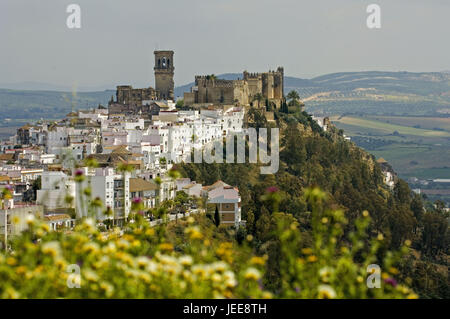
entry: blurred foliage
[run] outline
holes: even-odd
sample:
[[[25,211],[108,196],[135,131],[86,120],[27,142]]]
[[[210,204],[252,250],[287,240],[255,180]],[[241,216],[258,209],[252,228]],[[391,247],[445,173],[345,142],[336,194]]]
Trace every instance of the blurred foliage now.
[[[377,253],[379,260],[385,257],[388,250],[399,250],[406,240],[411,243],[410,259],[406,258],[402,260],[403,278],[410,278],[420,295],[426,297],[431,295],[443,297],[449,296],[448,290],[438,288],[444,286],[448,287],[448,259],[450,236],[448,229],[448,219],[442,211],[425,209],[421,198],[414,195],[406,183],[400,179],[396,182],[393,191],[383,183],[383,174],[374,157],[344,139],[341,132],[332,126],[325,132],[318,125],[307,113],[299,111],[292,114],[275,112],[276,126],[280,128],[280,168],[275,175],[259,175],[259,164],[209,164],[203,163],[197,164],[187,163],[179,166],[182,175],[208,185],[220,179],[239,188],[242,201],[243,219],[247,220],[246,232],[254,237],[254,244],[257,254],[263,250],[273,255],[274,264],[268,281],[273,285],[273,289],[281,289],[279,280],[280,274],[276,261],[279,257],[279,249],[269,235],[271,226],[274,222],[270,211],[278,210],[292,216],[299,225],[306,242],[312,243],[312,224],[311,207],[304,197],[307,188],[318,186],[327,194],[326,199],[328,207],[342,211],[348,223],[342,225],[344,234],[352,233],[357,220],[362,217],[364,211],[369,211],[371,218],[367,228],[368,240],[383,235],[384,243]],[[430,286],[426,291],[435,291],[430,293],[423,290],[421,285],[417,284],[421,279],[414,270],[418,261],[433,263],[438,267],[430,267],[430,271],[439,271],[429,275],[442,278],[439,284]],[[253,120],[249,125],[256,127],[269,127],[265,117],[253,108],[249,114]],[[338,237],[338,241],[345,243],[349,239]],[[278,192],[270,193],[270,188],[276,188]],[[277,200],[277,207],[274,207],[274,195]]]
[[[290,215],[274,211],[270,213],[268,235],[278,249],[279,258],[275,262],[270,254],[256,254],[253,246],[254,237],[238,231],[222,226],[217,229],[213,222],[203,215],[191,216],[179,222],[154,227],[138,213],[139,207],[133,206],[133,222],[126,225],[122,231],[117,228],[101,232],[95,225],[95,219],[85,218],[71,231],[51,231],[47,224],[34,219],[27,220],[29,229],[12,241],[12,252],[0,255],[0,297],[5,298],[406,298],[417,298],[411,290],[394,279],[396,273],[395,264],[407,248],[403,247],[400,253],[387,253],[385,260],[377,260],[376,253],[384,241],[366,242],[366,230],[370,219],[367,213],[355,222],[355,231],[349,234],[348,244],[338,244],[337,238],[343,236],[343,227],[347,222],[342,211],[329,209],[325,201],[326,194],[316,188],[305,191],[305,200],[312,209],[312,236],[308,239],[303,236],[294,218]],[[366,266],[377,261],[388,271],[381,273],[384,282],[379,289],[369,289],[366,284]],[[274,262],[278,264],[280,289],[272,289],[272,285],[267,280]],[[240,242],[236,241],[237,233],[241,236]],[[79,267],[79,276],[75,271]]]

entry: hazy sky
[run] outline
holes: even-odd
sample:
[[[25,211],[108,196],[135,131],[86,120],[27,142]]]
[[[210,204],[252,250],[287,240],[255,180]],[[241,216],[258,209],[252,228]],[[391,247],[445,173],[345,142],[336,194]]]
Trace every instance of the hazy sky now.
[[[200,0],[0,0],[0,84],[30,81],[70,86],[75,82],[80,86],[97,86],[123,84],[142,86],[154,86],[153,67],[153,52],[155,48],[175,50],[175,85],[191,82],[196,74],[217,74],[242,71],[261,72],[284,65],[286,75],[306,78],[332,72],[370,70],[416,71],[441,71],[450,69],[450,0]],[[371,30],[366,27],[366,6],[374,2],[381,6],[382,29]],[[81,5],[81,30],[71,30],[66,27],[66,6],[72,3]]]

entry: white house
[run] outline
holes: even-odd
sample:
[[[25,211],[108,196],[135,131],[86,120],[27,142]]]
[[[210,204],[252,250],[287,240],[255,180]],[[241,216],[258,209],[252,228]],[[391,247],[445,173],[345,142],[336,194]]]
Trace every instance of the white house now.
[[[221,224],[226,225],[233,225],[238,228],[241,224],[241,200],[238,188],[230,186],[222,181],[218,181],[212,185],[203,187],[202,191],[202,195],[207,198],[208,212],[214,213],[217,206],[221,219]]]
[[[36,203],[43,205],[48,209],[64,208],[69,206],[65,199],[68,195],[74,198],[76,194],[75,183],[71,177],[60,171],[45,171],[42,173],[41,184],[41,189],[37,191],[37,198]]]

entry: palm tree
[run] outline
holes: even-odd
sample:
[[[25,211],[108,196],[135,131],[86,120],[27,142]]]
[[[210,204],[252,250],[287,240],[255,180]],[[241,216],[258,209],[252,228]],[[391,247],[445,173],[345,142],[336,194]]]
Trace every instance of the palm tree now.
[[[293,90],[289,92],[287,96],[288,100],[290,100],[290,103],[288,103],[292,106],[295,106],[299,104],[299,101],[300,97],[297,91]]]

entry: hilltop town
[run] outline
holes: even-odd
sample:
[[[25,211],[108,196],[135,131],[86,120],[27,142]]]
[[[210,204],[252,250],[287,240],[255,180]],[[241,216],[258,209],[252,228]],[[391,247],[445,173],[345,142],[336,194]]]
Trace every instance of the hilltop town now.
[[[174,164],[189,159],[192,149],[201,149],[212,142],[245,130],[245,109],[253,106],[266,109],[264,105],[280,108],[285,101],[283,94],[283,68],[260,74],[244,72],[242,80],[231,81],[219,80],[212,76],[196,76],[196,86],[185,94],[183,108],[177,108],[174,99],[174,51],[154,51],[155,61],[154,67],[155,87],[137,89],[126,85],[117,86],[116,94],[107,105],[88,110],[74,110],[58,121],[42,120],[19,127],[15,136],[0,144],[0,188],[9,190],[12,195],[3,199],[0,220],[3,232],[6,224],[8,235],[18,235],[26,226],[25,221],[30,215],[46,221],[52,229],[72,228],[78,219],[89,216],[88,205],[77,195],[89,188],[91,201],[101,201],[106,208],[96,212],[95,217],[101,225],[121,226],[129,217],[133,201],[142,201],[146,216],[153,223],[159,222],[148,212],[162,203],[173,200],[182,190],[191,200],[188,205],[173,210],[172,218],[199,211],[195,199],[207,207],[218,208],[222,224],[238,227],[245,222],[241,220],[241,201],[238,188],[219,181],[211,185],[202,185],[187,178],[175,178],[170,174]],[[11,221],[17,217],[22,221],[17,224]],[[107,211],[113,211],[113,215],[107,215]]]
[[[288,108],[284,93],[284,69],[278,66],[277,71],[262,73],[249,73],[244,70],[242,80],[221,80],[212,75],[195,77],[195,84],[181,101],[174,101],[174,51],[155,51],[154,73],[156,88],[135,88],[125,85],[117,86],[116,96],[111,98],[107,106],[99,105],[96,109],[72,111],[59,121],[39,121],[19,127],[16,135],[0,143],[0,187],[11,191],[12,196],[3,199],[0,221],[3,231],[6,223],[9,235],[19,234],[24,228],[26,217],[30,214],[45,221],[54,229],[74,226],[78,219],[91,215],[84,200],[77,195],[89,188],[89,201],[101,201],[105,207],[95,212],[95,217],[99,223],[108,226],[122,225],[128,220],[134,200],[142,201],[145,217],[156,224],[155,217],[150,212],[162,203],[173,201],[181,191],[191,199],[181,207],[171,206],[172,218],[206,209],[219,212],[222,224],[238,227],[243,225],[239,189],[220,180],[211,185],[203,185],[187,178],[172,175],[174,164],[189,160],[193,150],[200,150],[232,134],[245,133],[248,109],[260,109],[268,121],[273,121],[273,110]],[[327,118],[315,118],[317,122],[325,132],[330,124]],[[390,169],[385,169],[386,184],[393,187],[393,177]],[[295,95],[289,105],[301,108],[301,103],[295,101]],[[16,215],[24,221],[18,225],[11,222]]]

